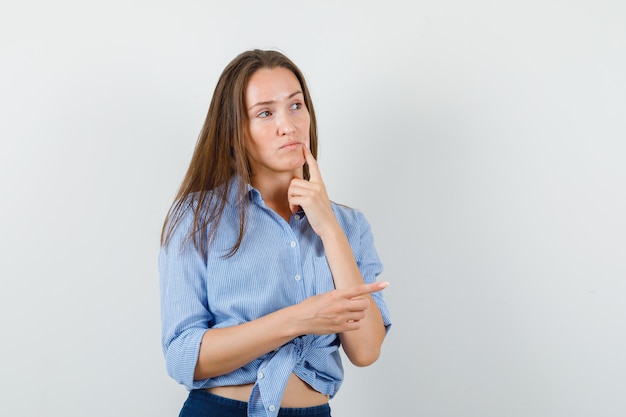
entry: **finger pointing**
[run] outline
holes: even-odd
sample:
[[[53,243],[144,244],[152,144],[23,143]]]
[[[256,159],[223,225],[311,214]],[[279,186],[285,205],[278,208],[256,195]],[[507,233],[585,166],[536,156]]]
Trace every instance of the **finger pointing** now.
[[[389,283],[387,282],[374,282],[376,283],[364,284],[360,285],[350,288],[346,290],[345,295],[348,298],[352,298],[382,290],[388,287]]]

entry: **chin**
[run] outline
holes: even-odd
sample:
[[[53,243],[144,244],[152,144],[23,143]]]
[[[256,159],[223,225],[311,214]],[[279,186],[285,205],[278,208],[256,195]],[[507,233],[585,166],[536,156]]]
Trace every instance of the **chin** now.
[[[302,176],[303,170],[303,165],[292,165],[294,166],[285,167],[284,172],[289,172],[293,174],[293,175]]]

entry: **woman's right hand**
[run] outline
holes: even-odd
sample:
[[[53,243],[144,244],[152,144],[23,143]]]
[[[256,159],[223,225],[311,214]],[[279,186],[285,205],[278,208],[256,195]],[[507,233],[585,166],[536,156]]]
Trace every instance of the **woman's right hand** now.
[[[299,310],[297,316],[302,330],[302,334],[323,334],[340,333],[361,329],[361,320],[365,318],[370,302],[370,297],[366,297],[368,294],[382,290],[388,286],[388,282],[376,282],[368,284],[363,284],[344,289],[338,289],[310,297],[295,306]]]

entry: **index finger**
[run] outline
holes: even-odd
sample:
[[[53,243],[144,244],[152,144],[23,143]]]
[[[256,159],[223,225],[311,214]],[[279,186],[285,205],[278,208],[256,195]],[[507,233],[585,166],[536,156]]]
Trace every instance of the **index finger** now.
[[[307,146],[303,146],[303,150],[305,159],[309,167],[310,180],[316,181],[317,180],[321,180],[321,175],[318,164],[311,151]]]
[[[388,287],[389,282],[376,282],[372,283],[359,285],[346,289],[344,293],[347,298],[352,298],[367,294],[368,294],[382,290]]]

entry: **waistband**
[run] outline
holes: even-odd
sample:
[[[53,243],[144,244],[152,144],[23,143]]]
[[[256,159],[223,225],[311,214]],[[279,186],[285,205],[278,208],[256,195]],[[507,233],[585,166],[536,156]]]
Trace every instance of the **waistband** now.
[[[242,412],[244,416],[247,414],[248,403],[216,395],[203,389],[189,391],[189,397],[197,401],[200,401],[206,403],[207,407],[212,406],[217,408],[220,407],[228,408],[232,410],[237,410]],[[311,407],[297,408],[279,408],[278,417],[330,417],[330,407],[328,403]]]

